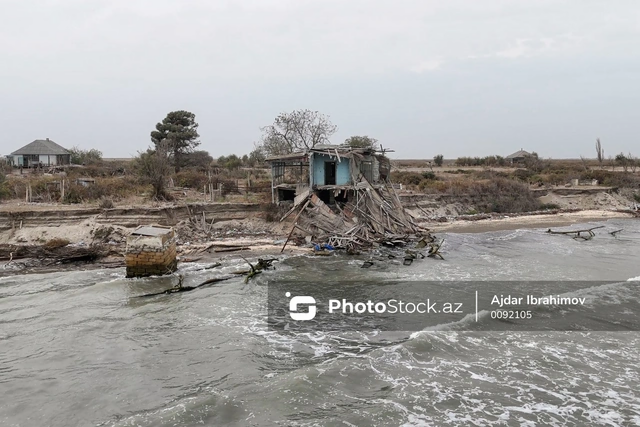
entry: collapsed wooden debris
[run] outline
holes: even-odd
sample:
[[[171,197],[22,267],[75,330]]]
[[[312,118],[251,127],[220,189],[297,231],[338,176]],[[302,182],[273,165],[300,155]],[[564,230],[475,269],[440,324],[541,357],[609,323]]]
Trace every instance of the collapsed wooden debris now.
[[[314,242],[323,242],[337,249],[344,249],[354,252],[381,244],[389,246],[401,246],[424,236],[431,241],[429,231],[417,225],[411,216],[404,208],[392,187],[385,184],[372,185],[362,175],[359,181],[349,189],[335,189],[336,193],[349,192],[348,201],[342,204],[337,203],[331,208],[314,192],[307,193],[304,198],[297,199],[292,209],[282,218],[283,220],[297,210],[290,233],[282,249],[283,250],[296,232],[309,237]]]
[[[429,234],[427,230],[419,226],[409,212],[405,210],[389,179],[391,169],[390,160],[384,155],[389,150],[373,147],[356,147],[321,144],[304,151],[268,158],[272,171],[272,201],[277,204],[294,202],[280,221],[289,220],[293,224],[281,251],[282,252],[293,238],[300,244],[300,236],[313,245],[315,255],[330,255],[334,253],[333,249],[345,249],[348,254],[355,254],[362,250],[382,245],[397,247]]]

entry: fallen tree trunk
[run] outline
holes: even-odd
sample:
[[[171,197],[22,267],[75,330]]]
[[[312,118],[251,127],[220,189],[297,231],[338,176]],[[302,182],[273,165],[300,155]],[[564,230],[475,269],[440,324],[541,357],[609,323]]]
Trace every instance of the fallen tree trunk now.
[[[146,294],[133,297],[134,298],[141,298],[172,294],[178,293],[187,292],[212,284],[228,280],[234,277],[232,276],[227,276],[209,279],[197,285],[193,286],[184,286],[182,285],[184,278],[181,274],[179,278],[178,284],[172,288],[159,292]]]
[[[591,240],[596,234],[592,231],[598,229],[606,227],[604,226],[599,226],[586,229],[567,231],[553,231],[549,228],[546,232],[550,234],[567,235],[571,236],[575,239]],[[585,235],[582,234],[587,234]]]
[[[85,261],[84,262],[94,261],[107,255],[109,251],[104,246],[96,244],[84,247],[74,246],[48,247],[45,245],[12,245],[4,244],[0,246],[0,260],[12,260],[30,258],[49,261],[51,263],[65,263]]]

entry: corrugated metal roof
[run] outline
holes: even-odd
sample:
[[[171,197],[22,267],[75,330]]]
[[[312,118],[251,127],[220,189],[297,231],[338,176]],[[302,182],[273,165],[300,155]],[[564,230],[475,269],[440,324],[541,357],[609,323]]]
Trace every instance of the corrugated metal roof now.
[[[16,151],[11,154],[13,155],[60,155],[69,154],[71,153],[58,144],[51,140],[47,139],[45,140],[36,140],[30,143]]]

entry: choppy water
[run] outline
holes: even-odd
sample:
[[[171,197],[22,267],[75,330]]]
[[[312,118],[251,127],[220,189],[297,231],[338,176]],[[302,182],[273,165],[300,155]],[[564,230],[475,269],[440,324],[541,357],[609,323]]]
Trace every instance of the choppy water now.
[[[359,269],[362,259],[335,257],[294,257],[282,261],[275,272],[264,273],[246,285],[240,278],[185,293],[140,299],[135,296],[168,288],[176,282],[173,278],[125,279],[123,269],[6,276],[0,279],[0,426],[346,426],[515,425],[640,425],[640,332],[533,332],[449,331],[395,332],[355,331],[351,334],[279,332],[266,328],[266,283],[284,279],[317,282],[345,279],[350,281],[501,280],[604,280],[617,282],[605,289],[584,290],[609,299],[611,305],[640,298],[640,283],[627,280],[640,277],[640,222],[629,220],[606,221],[607,230],[626,229],[617,240],[604,233],[589,242],[578,242],[564,236],[550,236],[539,230],[446,235],[445,261],[421,260],[408,267],[395,262],[379,263],[369,269]],[[244,266],[235,261],[222,270],[194,272],[198,265],[183,268],[187,286]]]

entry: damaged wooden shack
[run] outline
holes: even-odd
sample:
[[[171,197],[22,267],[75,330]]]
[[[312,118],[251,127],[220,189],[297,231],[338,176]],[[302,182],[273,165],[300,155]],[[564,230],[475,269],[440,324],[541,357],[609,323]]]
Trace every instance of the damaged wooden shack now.
[[[306,151],[268,158],[272,173],[272,200],[275,204],[292,206],[280,221],[295,214],[289,238],[297,234],[317,243],[325,243],[337,248],[356,250],[370,247],[378,243],[399,243],[428,235],[428,230],[420,227],[403,207],[398,196],[389,181],[390,161],[382,152],[369,148],[356,148],[332,145],[318,145]]]

